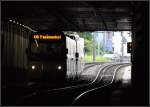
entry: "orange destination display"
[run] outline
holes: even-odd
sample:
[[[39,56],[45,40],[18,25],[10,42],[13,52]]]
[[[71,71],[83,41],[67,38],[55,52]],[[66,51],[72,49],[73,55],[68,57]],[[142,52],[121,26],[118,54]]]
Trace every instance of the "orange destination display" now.
[[[62,38],[61,35],[53,35],[45,34],[47,35],[40,34],[37,34],[33,35],[34,40],[35,39],[44,40],[58,40]]]

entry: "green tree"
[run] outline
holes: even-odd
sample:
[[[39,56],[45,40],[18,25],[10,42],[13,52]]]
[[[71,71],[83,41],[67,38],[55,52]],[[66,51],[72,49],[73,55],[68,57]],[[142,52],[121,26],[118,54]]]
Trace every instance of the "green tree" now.
[[[92,55],[92,51],[93,47],[92,42],[92,37],[91,32],[76,32],[80,37],[84,38],[84,46],[85,48],[84,49],[86,54],[91,55]],[[70,35],[75,33],[72,31],[65,31],[64,33],[69,36]]]
[[[84,38],[84,42],[85,52],[86,54],[91,55],[92,53],[92,47],[93,49],[92,42],[92,37],[91,32],[77,32],[77,33],[80,37]]]

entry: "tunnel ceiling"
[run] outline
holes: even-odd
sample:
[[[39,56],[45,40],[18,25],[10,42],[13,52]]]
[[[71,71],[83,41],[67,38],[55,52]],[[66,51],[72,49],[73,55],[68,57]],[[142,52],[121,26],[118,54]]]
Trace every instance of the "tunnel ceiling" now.
[[[20,23],[27,25],[33,29],[36,30],[45,30],[49,29],[50,30],[64,30],[69,31],[67,30],[75,31],[79,31],[100,30],[131,30],[131,15],[132,13],[131,2],[101,2],[103,1],[95,2],[59,2],[61,1],[57,2],[48,1],[44,2],[45,1],[33,2],[25,2],[21,1],[23,2],[2,2],[2,20],[14,20],[19,22]]]

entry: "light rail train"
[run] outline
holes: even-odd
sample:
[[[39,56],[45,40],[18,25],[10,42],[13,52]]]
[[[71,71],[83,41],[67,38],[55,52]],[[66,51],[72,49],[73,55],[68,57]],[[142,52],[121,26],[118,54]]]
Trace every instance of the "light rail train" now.
[[[68,36],[66,35],[62,32],[35,32],[37,33],[32,33],[30,37],[29,38],[29,45],[26,52],[27,52],[28,60],[28,78],[32,81],[40,81],[56,83],[59,82],[57,83],[65,82],[67,78],[74,78],[82,69],[84,64],[83,60],[84,54],[84,39],[79,37],[77,40],[76,36]]]

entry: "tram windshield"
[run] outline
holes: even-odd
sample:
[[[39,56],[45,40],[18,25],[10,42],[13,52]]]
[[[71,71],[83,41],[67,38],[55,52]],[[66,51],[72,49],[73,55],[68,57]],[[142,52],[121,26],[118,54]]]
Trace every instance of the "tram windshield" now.
[[[57,56],[57,57],[62,56],[65,48],[65,44],[62,42],[51,42],[53,41],[49,42],[39,42],[36,40],[34,41],[32,41],[31,46],[31,53],[35,55],[39,55],[44,57],[48,57]]]

